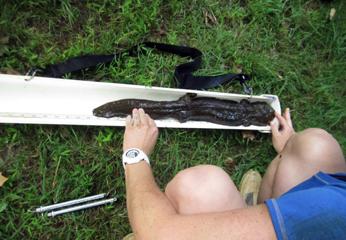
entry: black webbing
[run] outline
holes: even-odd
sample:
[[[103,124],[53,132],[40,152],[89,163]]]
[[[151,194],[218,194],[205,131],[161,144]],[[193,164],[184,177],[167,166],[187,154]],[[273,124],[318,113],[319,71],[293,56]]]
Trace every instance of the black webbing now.
[[[49,65],[42,69],[39,69],[41,73],[40,75],[57,78],[61,77],[65,74],[96,66],[100,64],[109,64],[114,60],[126,55],[134,57],[143,52],[143,48],[151,48],[161,52],[171,53],[183,57],[189,57],[193,59],[190,62],[178,65],[175,69],[174,76],[178,84],[178,88],[189,89],[206,89],[219,86],[237,80],[244,86],[245,93],[250,94],[252,89],[245,83],[251,78],[245,74],[226,74],[211,76],[194,76],[193,72],[199,69],[202,64],[202,52],[195,48],[166,44],[151,42],[145,42],[135,46],[126,51],[120,53],[105,55],[85,55],[71,58],[64,62],[56,64]]]

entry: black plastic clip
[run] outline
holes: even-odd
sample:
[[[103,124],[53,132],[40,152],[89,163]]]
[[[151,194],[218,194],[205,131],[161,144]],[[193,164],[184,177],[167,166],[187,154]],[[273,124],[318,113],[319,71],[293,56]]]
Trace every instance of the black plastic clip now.
[[[245,94],[249,95],[253,95],[253,88],[246,82],[250,80],[250,77],[248,75],[244,74],[240,74],[240,84],[243,86],[243,90]]]
[[[29,81],[33,79],[35,76],[37,72],[42,72],[42,69],[38,68],[31,68],[26,74],[26,76],[29,76],[29,78],[26,78],[25,81]]]

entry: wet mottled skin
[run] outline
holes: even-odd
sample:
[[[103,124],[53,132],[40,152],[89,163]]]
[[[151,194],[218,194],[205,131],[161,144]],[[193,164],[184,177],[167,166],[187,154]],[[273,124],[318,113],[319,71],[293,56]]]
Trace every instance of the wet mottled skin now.
[[[223,125],[236,126],[244,125],[245,126],[253,125],[260,126],[266,126],[274,117],[274,111],[266,102],[250,102],[247,100],[242,100],[238,102],[230,100],[225,100],[207,97],[198,97],[194,94],[189,93],[174,101],[156,101],[137,99],[124,99],[107,103],[93,110],[95,116],[107,118],[118,117],[125,117],[131,114],[133,108],[142,108],[154,119],[163,119],[172,118],[177,120],[182,123],[192,120],[195,121],[205,121]]]

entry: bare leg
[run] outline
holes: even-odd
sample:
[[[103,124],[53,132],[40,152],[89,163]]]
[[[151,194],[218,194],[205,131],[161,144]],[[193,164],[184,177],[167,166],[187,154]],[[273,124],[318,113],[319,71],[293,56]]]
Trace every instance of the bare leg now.
[[[307,129],[294,135],[290,138],[282,152],[275,158],[268,168],[266,173],[263,178],[259,196],[259,202],[263,202],[265,199],[278,197],[300,183],[311,177],[317,172],[322,171],[327,173],[346,172],[346,163],[340,146],[334,138],[327,132],[321,129]]]
[[[228,175],[228,174],[218,167],[210,165],[199,165],[179,172],[168,184],[165,190],[166,195],[180,215],[181,214],[190,214],[214,212],[221,212],[245,207],[246,205],[236,187]]]
[[[258,203],[263,203],[266,199],[270,199],[272,196],[272,191],[275,177],[278,166],[281,160],[281,157],[279,157],[283,155],[278,154],[272,161],[268,167],[264,176],[263,176],[259,192],[258,199]]]

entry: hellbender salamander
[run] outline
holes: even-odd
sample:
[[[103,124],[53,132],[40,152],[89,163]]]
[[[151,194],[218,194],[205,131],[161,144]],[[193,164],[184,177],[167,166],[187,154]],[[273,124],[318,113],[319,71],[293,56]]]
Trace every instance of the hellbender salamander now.
[[[274,117],[274,109],[265,102],[250,102],[244,99],[239,102],[230,100],[225,100],[208,97],[197,97],[197,95],[193,93],[188,93],[177,100],[173,101],[155,101],[140,99],[124,99],[107,103],[93,110],[93,114],[98,117],[110,118],[115,117],[125,117],[131,113],[133,108],[141,108],[154,119],[163,119],[172,118],[177,120],[182,123],[192,120],[195,121],[205,121],[223,125],[238,126],[242,125],[245,126],[253,125],[260,126],[266,126]]]

